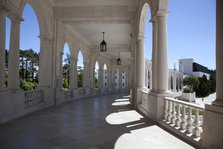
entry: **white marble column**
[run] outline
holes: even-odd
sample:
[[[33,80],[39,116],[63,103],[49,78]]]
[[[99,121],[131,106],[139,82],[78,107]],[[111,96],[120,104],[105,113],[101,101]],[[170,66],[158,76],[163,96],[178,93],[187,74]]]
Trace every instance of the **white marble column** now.
[[[109,68],[107,71],[107,76],[108,84],[107,85],[109,90],[111,87],[111,70]]]
[[[90,86],[89,81],[90,81],[89,77],[91,77],[89,75],[90,71],[89,68],[90,68],[89,64],[90,66],[89,62],[84,62],[84,75],[83,79],[84,77],[84,82],[83,87],[85,88],[89,88]]]
[[[152,31],[153,33],[152,34],[153,38],[152,36],[152,43],[153,41],[152,46],[152,82],[151,87],[152,85],[152,91],[156,92],[157,90],[157,53],[158,49],[157,51],[158,45],[158,35],[157,37],[158,31],[157,22],[157,18],[153,18],[151,21],[152,23],[152,27],[153,31]],[[150,78],[151,80],[151,77]]]
[[[50,86],[53,77],[52,76],[52,52],[52,45],[53,41],[48,38],[42,35],[39,36],[40,40],[40,50],[39,67],[39,87],[43,87]],[[62,54],[61,52],[60,58],[62,59]],[[62,66],[62,63],[61,64]]]
[[[70,57],[70,69],[69,73],[70,71],[69,78],[70,82],[68,83],[70,83],[69,86],[71,87],[69,87],[72,91],[74,89],[75,85],[75,78],[74,74],[75,70],[75,66],[76,62],[75,64],[75,58],[71,56]]]
[[[22,20],[21,18],[17,17],[11,17],[11,25],[10,42],[9,51],[8,70],[8,88],[11,89],[19,89],[19,58],[20,50],[19,52],[20,46],[20,23]]]
[[[145,38],[143,37],[138,37],[137,42],[137,78],[138,78],[137,82],[137,86],[139,89],[143,89],[147,88],[145,86],[145,58],[144,54],[145,48]]]
[[[223,1],[221,0],[217,0],[216,3],[216,38],[216,99],[213,103],[214,105],[218,105],[223,106],[223,76],[222,78],[223,72]]]
[[[95,68],[93,67],[94,68],[91,67],[90,75],[91,81],[91,89],[94,90],[95,88]]]
[[[168,89],[168,63],[167,46],[167,34],[166,19],[167,13],[163,12],[165,13],[158,13],[157,17],[158,29],[158,44],[157,61],[157,88],[158,92],[166,92]]]
[[[74,69],[73,67],[74,71],[74,89],[77,89],[77,63],[78,59],[74,59]]]
[[[59,67],[60,65],[60,69],[59,82],[59,86],[62,90],[63,84],[63,54],[65,53],[61,52],[60,53],[59,57],[60,55],[60,61],[59,59],[60,64]]]
[[[98,75],[99,73],[98,80],[98,88],[101,89],[103,88],[103,68],[100,68],[99,66],[99,71]]]
[[[6,48],[5,46],[6,30],[6,11],[2,10],[0,10],[0,90],[5,88],[5,52]]]

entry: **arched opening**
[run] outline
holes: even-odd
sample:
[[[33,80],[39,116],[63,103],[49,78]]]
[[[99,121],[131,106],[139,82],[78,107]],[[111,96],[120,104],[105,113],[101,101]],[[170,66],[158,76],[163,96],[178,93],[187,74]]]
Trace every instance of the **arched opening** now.
[[[119,70],[117,69],[115,70],[114,79],[115,89],[118,90],[119,88]]]
[[[70,71],[70,51],[69,47],[67,43],[65,43],[63,51],[64,51],[63,53],[62,68],[62,74],[63,72],[62,77],[63,75],[62,80],[62,88],[66,91],[68,91],[70,84],[70,75],[69,77]]]
[[[151,14],[148,4],[144,4],[147,5],[143,7],[146,7],[143,9],[147,9],[146,11],[147,15],[146,13],[145,28],[145,35],[144,33],[145,39],[145,57],[150,60],[152,60],[152,24],[150,23],[151,15]]]
[[[103,71],[103,80],[104,88],[107,88],[108,86],[108,75],[107,66],[108,65],[104,64]]]
[[[5,40],[6,44],[5,47],[6,45],[5,54],[5,87],[9,86],[8,85],[8,60],[9,56],[8,58],[9,54],[9,49],[10,39],[11,25],[11,19],[10,21],[9,17],[6,17],[6,42]]]
[[[39,62],[40,44],[40,40],[38,36],[40,35],[38,19],[31,5],[27,3],[23,9],[22,18],[25,20],[21,22],[20,31],[20,50],[19,67],[20,87],[24,90],[30,90],[35,89],[38,83],[38,79],[39,73],[38,75],[39,66]]]
[[[98,81],[99,77],[99,65],[98,61],[96,61],[94,69],[94,86],[95,88],[99,88],[99,79]]]
[[[148,63],[149,65],[145,65],[145,74],[147,74],[146,70],[150,70],[149,68],[153,67],[151,66],[149,66],[153,64],[151,63],[152,59],[152,24],[150,23],[151,15],[150,9],[148,3],[145,3],[143,7],[141,12],[139,28],[139,37],[143,37],[145,39],[144,41],[144,45],[146,46],[143,46],[144,48],[145,57],[146,61],[150,61]],[[152,77],[152,76],[148,71],[148,76],[143,76],[147,79],[145,81],[145,87],[146,85],[149,89],[151,86],[150,81]],[[140,72],[139,72],[137,73],[142,73]],[[148,79],[148,84],[147,82]]]
[[[122,73],[122,89],[126,89],[126,72],[124,70]]]
[[[148,79],[148,83],[147,86],[148,84],[148,89],[152,88],[151,87],[151,75],[149,69],[148,71],[148,77],[147,75]]]
[[[178,81],[178,78],[176,78],[176,89],[178,93],[179,88],[178,83],[179,85]]]
[[[83,55],[80,49],[78,53],[77,69],[77,87],[79,88],[83,88],[83,82],[84,76],[83,78],[84,70],[84,60]]]
[[[171,90],[173,90],[173,77],[171,75]]]
[[[180,77],[179,82],[179,89],[182,90],[182,81]]]

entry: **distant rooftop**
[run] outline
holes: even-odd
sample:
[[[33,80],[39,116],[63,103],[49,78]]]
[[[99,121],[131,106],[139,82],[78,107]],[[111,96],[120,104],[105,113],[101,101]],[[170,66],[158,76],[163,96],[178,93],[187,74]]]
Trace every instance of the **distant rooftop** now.
[[[195,62],[193,64],[193,71],[196,72],[201,72],[209,74],[211,74],[211,71],[206,67]]]

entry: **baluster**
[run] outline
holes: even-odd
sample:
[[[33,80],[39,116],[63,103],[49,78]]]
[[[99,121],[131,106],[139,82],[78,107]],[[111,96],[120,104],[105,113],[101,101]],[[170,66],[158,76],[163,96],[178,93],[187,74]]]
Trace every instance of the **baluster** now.
[[[175,108],[175,104],[176,106],[175,102],[172,102],[172,113],[171,124],[174,124],[175,126],[176,115]]]
[[[169,106],[168,111],[168,118],[167,116],[168,122],[171,122],[172,114],[171,116],[172,112],[172,107],[171,109],[172,105],[172,101],[169,101],[169,105],[167,106]]]
[[[165,110],[164,121],[165,121],[169,120],[167,119],[168,115],[168,102],[170,101],[166,100],[165,101]]]
[[[192,123],[193,125],[192,114],[192,107],[188,107],[189,112],[188,110],[187,126],[186,127],[187,133],[189,133],[189,134],[193,132],[193,127]]]
[[[184,104],[182,107],[182,113],[180,126],[182,130],[186,130],[186,107]]]
[[[177,117],[176,122],[176,126],[179,127],[180,127],[181,119],[180,105],[178,102],[177,107],[177,112],[176,119]]]
[[[202,136],[199,134],[201,134],[201,130],[199,118],[199,109],[195,109],[196,111],[195,116],[194,123],[193,123],[195,127],[193,131],[194,136],[198,137]]]

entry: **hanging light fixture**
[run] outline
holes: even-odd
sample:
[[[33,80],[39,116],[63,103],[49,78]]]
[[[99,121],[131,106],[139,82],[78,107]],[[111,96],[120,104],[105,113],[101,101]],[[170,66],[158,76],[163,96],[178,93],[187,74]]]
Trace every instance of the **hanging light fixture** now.
[[[116,63],[117,65],[121,65],[120,53],[118,53],[118,59],[117,57]]]
[[[102,52],[106,52],[107,50],[107,44],[104,40],[104,33],[106,32],[103,32],[103,40],[100,44],[100,51]]]

